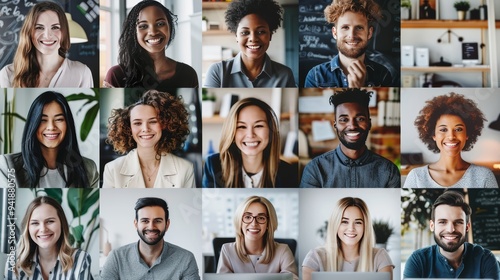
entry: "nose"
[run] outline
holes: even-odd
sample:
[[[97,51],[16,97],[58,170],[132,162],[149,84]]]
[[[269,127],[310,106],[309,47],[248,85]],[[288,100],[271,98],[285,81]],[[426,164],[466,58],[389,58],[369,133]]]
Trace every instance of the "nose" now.
[[[258,37],[256,32],[250,32],[249,39],[249,41],[253,42],[258,41]]]
[[[52,36],[52,32],[51,28],[45,28],[43,33],[44,33],[45,38],[50,38]]]
[[[455,225],[451,222],[449,222],[446,227],[447,231],[449,232],[453,232],[455,231],[454,226]]]
[[[352,118],[348,121],[347,126],[349,128],[357,128],[359,126],[357,121],[356,118]]]
[[[155,35],[157,32],[157,26],[154,24],[152,25],[148,28],[148,34],[151,35]]]
[[[146,122],[144,123],[143,123],[142,127],[142,131],[145,132],[147,132],[149,130],[148,123]]]
[[[254,130],[253,127],[249,127],[246,132],[247,136],[251,138],[252,137],[253,137],[255,133],[254,134]]]
[[[455,131],[452,129],[448,130],[448,131],[446,135],[448,139],[455,139]]]
[[[47,130],[51,130],[55,129],[54,121],[52,120],[48,120],[47,122],[47,126],[46,128]]]

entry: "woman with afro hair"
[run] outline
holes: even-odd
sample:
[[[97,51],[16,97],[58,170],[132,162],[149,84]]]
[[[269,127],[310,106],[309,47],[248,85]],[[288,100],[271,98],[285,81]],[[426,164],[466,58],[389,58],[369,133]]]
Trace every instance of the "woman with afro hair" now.
[[[143,88],[171,92],[176,88],[198,88],[198,81],[197,74],[191,66],[174,60],[165,56],[165,51],[175,37],[177,20],[177,16],[159,2],[152,0],[143,0],[133,7],[123,24],[122,31],[119,41],[119,51],[118,64],[109,69],[103,83],[104,88]]]
[[[463,96],[452,92],[447,95],[437,96],[427,101],[425,107],[421,110],[414,123],[418,130],[419,137],[427,146],[430,151],[441,154],[438,161],[422,167],[411,169],[403,188],[499,188],[494,175],[490,169],[467,162],[462,157],[462,151],[470,151],[480,135],[486,119],[474,101]]]
[[[266,52],[269,47],[273,33],[280,27],[282,19],[283,10],[279,4],[273,0],[237,0],[230,3],[225,15],[225,20],[229,31],[235,34],[240,51],[234,58],[216,63],[210,66],[207,72],[205,81],[203,87],[212,88],[219,88],[223,87],[232,88],[237,88],[241,87],[250,88],[270,88],[297,87],[291,69],[286,66],[271,60]]]
[[[127,155],[118,158],[106,164],[103,177],[103,188],[188,188],[195,187],[193,166],[191,162],[176,156],[171,153],[181,148],[189,132],[188,113],[181,99],[172,95],[154,90],[147,90],[139,101],[122,109],[113,109],[108,120],[108,134],[107,143],[111,144],[118,153]]]

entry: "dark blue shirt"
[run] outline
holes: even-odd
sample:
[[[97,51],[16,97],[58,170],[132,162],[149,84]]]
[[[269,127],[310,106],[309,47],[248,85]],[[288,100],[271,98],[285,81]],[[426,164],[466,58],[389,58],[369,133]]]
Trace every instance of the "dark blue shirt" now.
[[[499,279],[500,275],[498,262],[491,251],[480,246],[466,242],[460,266],[455,270],[449,263],[447,259],[440,253],[438,245],[435,245],[417,250],[410,256],[406,263],[404,271],[404,278],[471,278],[482,279],[486,278],[491,279]]]
[[[312,68],[308,73],[305,80],[305,87],[324,88],[333,87],[340,88],[344,88],[348,87],[348,82],[347,77],[343,72],[340,66],[339,56],[337,54],[332,60],[318,65]],[[388,69],[381,65],[365,57],[364,63],[367,71],[367,75],[365,85],[369,87],[376,86],[392,86],[392,77]]]
[[[352,160],[343,153],[339,145],[336,149],[316,157],[307,164],[304,170],[300,186],[302,188],[401,188],[400,172],[397,166],[389,160],[367,149],[357,160]]]

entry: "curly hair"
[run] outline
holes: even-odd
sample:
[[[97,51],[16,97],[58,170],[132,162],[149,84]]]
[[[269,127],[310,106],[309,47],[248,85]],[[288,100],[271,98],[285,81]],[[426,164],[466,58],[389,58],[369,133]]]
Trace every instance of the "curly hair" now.
[[[361,13],[367,18],[369,25],[373,24],[376,21],[382,17],[381,10],[378,4],[371,0],[333,0],[332,4],[327,6],[324,11],[326,21],[330,23],[335,24],[339,18],[341,16],[347,12]]]
[[[273,33],[281,26],[281,22],[283,19],[283,10],[277,2],[273,0],[237,0],[230,3],[228,8],[225,14],[225,21],[228,28],[230,32],[235,33],[237,32],[238,25],[242,18],[250,14],[256,14],[267,22],[269,26],[271,33]]]
[[[65,58],[70,48],[70,39],[68,23],[65,13],[61,6],[56,3],[50,2],[40,2],[31,8],[25,19],[19,35],[19,44],[13,60],[14,70],[14,76],[12,84],[12,87],[37,87],[39,82],[39,76],[40,66],[36,57],[37,50],[33,43],[33,37],[35,26],[39,16],[43,13],[48,11],[52,11],[56,13],[59,21],[61,36],[60,47],[58,51],[60,57]]]
[[[334,111],[340,104],[347,103],[357,103],[366,108],[369,115],[369,103],[371,96],[373,93],[372,91],[368,91],[364,89],[354,88],[346,88],[339,91],[335,91],[335,93],[329,97],[329,104],[334,106]]]
[[[471,150],[482,130],[484,126],[485,117],[474,101],[463,96],[463,95],[452,92],[446,95],[437,96],[430,100],[426,101],[426,104],[415,120],[414,125],[418,128],[419,137],[427,146],[429,150],[435,153],[439,153],[440,152],[433,138],[437,121],[443,115],[452,115],[460,117],[465,124],[468,138],[463,149],[465,151]]]
[[[137,39],[137,34],[136,27],[139,14],[145,7],[154,6],[160,8],[166,16],[170,33],[170,37],[167,44],[167,48],[174,38],[178,17],[160,3],[154,0],[143,0],[132,8],[122,26],[122,32],[119,41],[119,52],[118,63],[124,71],[126,76],[124,87],[132,87],[141,86],[145,77],[150,76],[152,71],[154,73],[154,62],[146,50],[141,47]]]
[[[131,137],[132,133],[130,118],[130,113],[132,109],[139,105],[146,105],[154,107],[157,112],[159,122],[163,128],[161,138],[155,146],[156,154],[159,156],[175,151],[181,148],[189,133],[189,115],[181,98],[166,93],[153,90],[148,90],[143,95],[139,101],[122,109],[113,109],[108,120],[108,134],[107,143],[113,145],[115,151],[124,154],[137,147],[135,140]]]

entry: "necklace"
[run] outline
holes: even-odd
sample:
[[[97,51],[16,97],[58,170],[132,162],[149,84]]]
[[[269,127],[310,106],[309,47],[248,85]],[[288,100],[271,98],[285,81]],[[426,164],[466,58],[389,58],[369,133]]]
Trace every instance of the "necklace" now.
[[[147,174],[146,171],[147,167],[146,169],[142,164],[141,167],[142,171],[144,172],[148,179],[148,181],[151,181],[151,176],[153,176],[155,174],[159,167],[159,162],[156,167],[154,169],[150,174]]]

